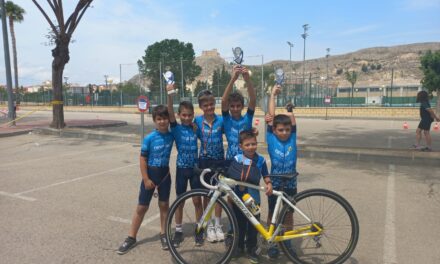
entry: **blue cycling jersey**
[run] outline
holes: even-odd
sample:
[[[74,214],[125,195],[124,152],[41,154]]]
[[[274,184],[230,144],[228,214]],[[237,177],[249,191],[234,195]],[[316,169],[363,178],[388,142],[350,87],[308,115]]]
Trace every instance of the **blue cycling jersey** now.
[[[197,127],[197,135],[201,142],[199,154],[199,159],[210,159],[223,160],[224,158],[223,137],[222,139],[223,127],[223,119],[221,116],[215,115],[211,126],[204,118],[204,116],[197,116],[195,119],[195,123]]]
[[[144,138],[143,143],[141,149],[141,156],[147,158],[147,165],[157,167],[169,167],[169,161],[174,139],[171,133],[167,132],[168,133],[162,133],[157,130],[154,130]]]
[[[274,133],[273,135],[272,126],[268,126],[267,133],[267,138],[268,152],[270,157],[271,163],[271,174],[290,174],[296,172],[297,148],[296,141],[296,125],[292,127],[292,131],[290,137],[285,141],[281,141]],[[296,178],[292,178],[294,179],[287,180],[284,187],[287,188],[296,188],[297,183]],[[272,180],[274,189],[280,187],[283,181],[284,180],[273,176]]]
[[[248,130],[252,129],[252,121],[254,114],[254,110],[248,109],[246,114],[238,119],[234,119],[230,114],[229,111],[222,112],[224,128],[224,130],[228,144],[226,156],[226,160],[230,160],[234,158],[238,154],[242,153],[242,152],[239,146],[239,134],[241,131]]]
[[[176,147],[178,151],[177,160],[177,168],[193,168],[197,163],[197,136],[194,130],[193,126],[183,125],[176,122],[170,123],[171,132],[174,137],[176,143]]]

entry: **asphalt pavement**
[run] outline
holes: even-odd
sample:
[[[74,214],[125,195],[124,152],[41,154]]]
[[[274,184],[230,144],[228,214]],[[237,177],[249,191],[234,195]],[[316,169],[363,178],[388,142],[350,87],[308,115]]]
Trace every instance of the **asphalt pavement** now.
[[[418,124],[418,120],[345,119],[326,119],[319,117],[312,118],[297,116],[297,131],[299,151],[299,156],[315,158],[340,159],[349,161],[358,160],[364,161],[387,162],[414,163],[435,166],[440,166],[440,131],[434,128],[436,123],[433,123],[431,133],[433,141],[433,152],[423,152],[412,149],[415,139],[415,130]],[[0,126],[0,137],[12,136],[30,132],[44,134],[89,139],[95,139],[135,143],[141,142],[141,115],[137,113],[117,113],[107,112],[103,113],[89,112],[65,112],[65,120],[67,127],[61,130],[49,128],[52,111],[40,111],[36,112],[20,111],[20,115],[25,117],[17,122],[15,127],[11,127],[4,124]],[[261,144],[261,152],[266,146],[264,142],[264,118],[256,115],[254,125],[259,131],[258,139]],[[151,116],[146,114],[144,118],[145,123],[144,134],[149,133],[154,127]]]

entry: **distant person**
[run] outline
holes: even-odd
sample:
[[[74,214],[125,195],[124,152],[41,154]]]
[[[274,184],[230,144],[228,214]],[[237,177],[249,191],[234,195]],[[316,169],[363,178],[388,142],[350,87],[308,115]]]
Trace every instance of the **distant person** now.
[[[167,250],[168,246],[165,234],[165,223],[169,207],[169,200],[171,184],[171,177],[169,167],[169,160],[174,140],[173,136],[169,131],[169,113],[167,107],[163,105],[159,105],[153,108],[152,114],[156,129],[146,136],[143,140],[140,156],[140,170],[142,177],[137,207],[133,215],[131,225],[128,236],[116,252],[121,255],[126,253],[136,245],[136,237],[145,215],[148,210],[153,195],[157,188],[158,198],[158,203],[160,214],[160,224],[161,226],[160,239],[163,250]]]
[[[176,181],[175,185],[177,197],[187,191],[188,182],[192,190],[201,188],[200,180],[194,171],[195,168],[198,161],[198,157],[197,135],[195,130],[193,121],[194,117],[194,105],[189,101],[181,101],[178,108],[178,115],[180,119],[180,124],[178,124],[175,118],[173,106],[173,101],[174,93],[168,95],[168,108],[171,132],[173,134],[178,154],[177,153],[176,172]],[[175,218],[176,226],[176,231],[173,240],[175,247],[179,247],[184,238],[182,225],[183,211],[183,204],[177,209]],[[193,201],[195,209],[195,219],[200,219],[203,213],[202,202],[200,197],[194,197]],[[195,246],[201,246],[204,241],[202,232],[201,234],[195,236]],[[169,84],[166,91],[170,91],[174,90],[174,84]]]
[[[420,91],[417,95],[417,100],[416,102],[420,103],[420,116],[421,120],[416,131],[416,142],[413,147],[422,151],[432,151],[432,139],[430,133],[431,124],[435,120],[440,121],[439,117],[436,116],[430,105],[428,93],[425,91]],[[424,147],[421,146],[420,143],[422,136],[422,131],[425,136],[426,146]]]

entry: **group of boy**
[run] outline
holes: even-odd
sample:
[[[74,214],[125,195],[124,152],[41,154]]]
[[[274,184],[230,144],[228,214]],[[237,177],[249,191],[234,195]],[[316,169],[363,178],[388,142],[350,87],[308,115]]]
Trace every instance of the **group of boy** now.
[[[162,249],[167,250],[168,246],[165,234],[165,223],[169,207],[169,200],[171,185],[171,178],[169,166],[170,156],[174,140],[177,148],[176,175],[175,185],[177,196],[185,192],[189,182],[191,189],[204,188],[200,182],[199,175],[195,175],[193,168],[197,167],[201,169],[217,167],[240,167],[248,172],[251,164],[257,169],[258,181],[263,178],[266,185],[269,207],[269,223],[275,206],[276,197],[271,196],[272,189],[284,191],[290,195],[296,194],[296,178],[283,182],[270,174],[296,173],[296,123],[291,107],[286,114],[275,115],[275,98],[280,92],[280,85],[275,85],[272,90],[269,105],[269,112],[266,116],[268,149],[272,167],[269,175],[265,159],[256,153],[257,147],[257,131],[251,127],[256,105],[256,95],[247,67],[237,65],[233,67],[231,79],[224,91],[221,104],[222,116],[215,114],[215,99],[210,90],[204,90],[198,94],[198,103],[203,114],[194,118],[194,108],[191,102],[184,101],[179,104],[178,113],[180,124],[176,122],[173,106],[173,94],[168,94],[168,106],[160,105],[153,108],[152,115],[156,129],[145,137],[141,148],[140,161],[141,181],[137,208],[133,215],[129,235],[118,249],[117,254],[124,254],[136,245],[136,236],[155,192],[158,193],[161,226],[160,237]],[[230,203],[234,210],[239,224],[239,242],[236,257],[243,253],[246,246],[249,259],[253,263],[258,263],[257,246],[257,231],[236,206]],[[218,204],[215,209],[214,218],[207,227],[206,238],[207,242],[218,242],[226,240],[221,224],[221,208]],[[249,96],[248,110],[243,116],[244,98],[239,92],[232,92],[234,83],[242,74]],[[183,240],[182,220],[183,208],[179,208],[176,213],[176,230],[173,240],[174,245],[178,246]],[[201,199],[193,199],[196,217],[200,218],[208,202]],[[259,193],[249,190],[234,189],[238,195],[251,194],[256,202],[260,203]],[[195,246],[202,246],[206,237],[201,234],[195,236]],[[225,135],[228,145],[225,158],[223,143],[223,134]],[[174,84],[168,84],[167,91],[174,90]],[[250,181],[252,177],[243,177],[241,181]]]

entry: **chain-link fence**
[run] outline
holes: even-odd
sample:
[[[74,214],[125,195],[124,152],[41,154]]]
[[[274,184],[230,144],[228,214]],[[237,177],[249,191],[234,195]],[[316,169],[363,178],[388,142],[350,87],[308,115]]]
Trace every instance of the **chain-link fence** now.
[[[269,92],[274,83],[274,71],[278,68],[283,68],[285,76],[282,92],[277,98],[277,106],[283,106],[290,102],[300,107],[417,107],[416,98],[417,92],[423,89],[420,83],[422,77],[419,67],[413,66],[396,71],[390,66],[383,66],[379,68],[377,64],[362,65],[357,71],[357,81],[350,83],[345,75],[345,71],[354,72],[353,68],[349,70],[340,69],[334,66],[327,70],[325,66],[308,66],[303,70],[301,63],[288,63],[284,61],[265,63],[263,55],[244,56],[243,65],[247,67],[251,74],[251,80],[256,91],[259,106],[263,106],[267,100]],[[202,72],[193,78],[189,78],[191,68],[190,61],[185,60],[149,62],[145,63],[141,67],[136,63],[119,64],[121,83],[115,84],[106,79],[105,85],[96,85],[93,89],[89,87],[73,90],[66,89],[64,93],[64,104],[68,106],[92,105],[99,106],[120,106],[135,105],[136,99],[139,95],[145,95],[149,97],[151,105],[165,104],[167,100],[166,85],[161,74],[168,70],[174,73],[177,92],[175,99],[176,103],[183,100],[190,100],[195,104],[197,93],[204,89],[210,89],[219,101],[229,81],[233,65],[233,57],[220,57],[217,52],[213,50],[205,53],[196,59],[196,63],[200,66]],[[52,99],[51,89],[39,92],[21,94],[18,98],[22,104],[48,104]],[[241,76],[236,82],[234,88],[242,93],[247,100],[248,96],[247,87]],[[436,107],[436,96],[431,101],[431,107]],[[156,78],[150,78],[153,71]]]

